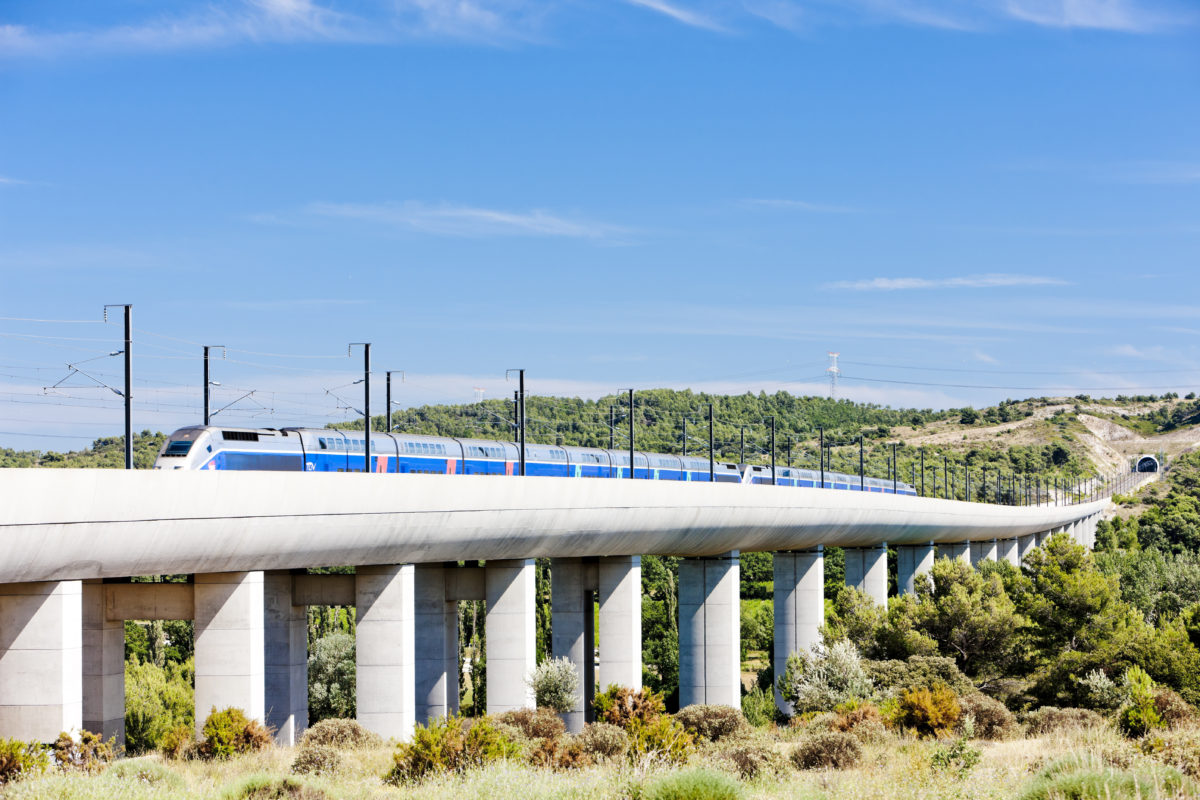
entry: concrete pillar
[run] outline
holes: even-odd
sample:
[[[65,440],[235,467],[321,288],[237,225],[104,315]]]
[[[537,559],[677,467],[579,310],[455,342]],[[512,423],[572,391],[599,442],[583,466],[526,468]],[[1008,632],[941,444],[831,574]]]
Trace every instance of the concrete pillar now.
[[[562,715],[569,732],[578,734],[592,717],[591,705],[595,693],[594,592],[598,580],[596,563],[577,558],[556,558],[551,560],[551,608],[552,616],[551,653],[554,658],[568,658],[575,667],[579,681],[575,709]]]
[[[82,725],[83,660],[82,655],[82,589],[80,581],[0,584],[0,736],[51,743],[61,731],[77,729]]]
[[[871,547],[845,548],[845,584],[863,591],[878,604],[886,607],[888,591],[887,550],[886,543]]]
[[[970,542],[963,541],[938,545],[938,556],[970,563]]]
[[[774,675],[776,686],[786,667],[787,659],[791,654],[812,650],[820,641],[820,629],[824,621],[824,554],[822,546],[809,550],[774,553],[774,593],[773,597],[774,617]],[[785,712],[790,712],[779,693],[775,690],[776,705]]]
[[[250,718],[265,722],[264,601],[264,574],[260,571],[249,572],[199,573],[195,575],[195,725],[198,733],[214,707],[219,710],[229,707],[238,707]]]
[[[933,566],[935,555],[935,545],[932,541],[926,544],[914,545],[903,545],[897,547],[898,578],[898,589],[900,594],[909,594],[915,591],[915,579],[917,575],[930,572]]]
[[[1018,537],[1018,564],[1023,562],[1028,553],[1037,546],[1037,534],[1029,534],[1024,536]]]
[[[641,588],[640,556],[601,557],[598,562],[599,608],[600,619],[599,632],[600,679],[605,687],[614,684],[636,689],[643,685],[642,667]]]
[[[356,691],[357,719],[363,726],[385,738],[395,738],[404,742],[411,736],[415,720],[414,575],[413,564],[360,566],[356,568],[355,588],[357,620],[356,653]]]
[[[975,541],[970,542],[970,563],[977,567],[985,561],[993,561],[997,559],[997,541],[994,539]]]
[[[740,707],[741,686],[740,673],[740,603],[739,562],[737,550],[720,556],[683,559],[679,565],[679,643],[680,707],[695,704],[722,704]]]
[[[307,625],[306,606],[296,604],[293,592],[293,574],[287,570],[266,571],[263,575],[265,700],[266,723],[275,733],[276,744],[293,747],[298,742],[308,724]]]
[[[534,707],[534,695],[527,681],[535,666],[535,561],[531,559],[488,561],[485,568],[486,610],[486,628],[487,710],[489,714]]]
[[[449,715],[458,712],[459,690],[458,661],[458,602],[447,598],[447,573],[457,569],[457,565],[429,564],[417,564],[414,568],[415,694],[415,721],[424,725],[429,719]]]
[[[1018,554],[1018,540],[1015,538],[1001,539],[997,541],[997,556],[998,560],[1006,561],[1014,566],[1019,566],[1020,560]]]
[[[99,580],[82,581],[82,725],[84,729],[101,735],[104,740],[115,737],[117,744],[123,746],[125,742],[124,651],[124,623],[122,619],[109,620],[106,611],[104,584]]]

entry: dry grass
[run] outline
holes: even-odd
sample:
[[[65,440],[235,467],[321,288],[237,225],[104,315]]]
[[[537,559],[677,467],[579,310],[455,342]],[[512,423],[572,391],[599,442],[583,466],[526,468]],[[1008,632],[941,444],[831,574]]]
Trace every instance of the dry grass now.
[[[860,765],[848,770],[797,771],[789,767],[778,775],[769,771],[742,783],[744,799],[780,800],[784,798],[878,800],[1012,800],[1032,785],[1038,772],[1066,757],[1102,769],[1161,768],[1109,729],[1083,729],[1039,738],[974,743],[982,752],[981,762],[964,776],[935,768],[932,755],[943,743],[891,737],[884,743],[865,747]],[[345,753],[344,768],[334,776],[291,776],[330,799],[365,800],[402,797],[417,800],[537,800],[544,797],[567,800],[616,800],[633,796],[645,781],[663,769],[635,769],[622,762],[566,772],[532,768],[516,761],[502,762],[467,774],[438,776],[417,786],[397,788],[385,786],[380,779],[392,765],[391,748],[377,747]],[[287,777],[296,748],[273,748],[267,751],[222,762],[168,762],[158,766],[156,757],[143,758],[150,781],[138,777],[140,771],[126,767],[97,776],[51,775],[5,787],[0,796],[17,800],[178,800],[185,798],[223,798],[252,776]],[[773,741],[784,755],[795,745],[778,740],[781,734],[753,733],[754,740]],[[722,762],[702,752],[691,766],[719,767]]]

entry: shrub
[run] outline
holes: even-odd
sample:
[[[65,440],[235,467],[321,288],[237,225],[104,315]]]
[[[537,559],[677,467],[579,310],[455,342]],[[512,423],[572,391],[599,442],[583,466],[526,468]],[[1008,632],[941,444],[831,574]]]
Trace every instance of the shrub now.
[[[968,717],[973,718],[975,737],[986,740],[1001,740],[1014,737],[1018,731],[1018,726],[1014,715],[1000,702],[981,693],[975,693],[957,698],[964,718]]]
[[[839,707],[829,722],[828,729],[852,734],[863,744],[877,743],[885,739],[887,735],[882,716],[877,706],[871,703],[850,703]]]
[[[81,729],[78,742],[67,732],[62,732],[52,746],[55,763],[64,771],[77,771],[93,774],[103,771],[116,755],[116,741],[114,736],[105,742],[100,735]]]
[[[835,731],[815,733],[801,741],[792,752],[791,759],[799,769],[848,769],[857,765],[862,758],[862,748],[857,739],[851,734]]]
[[[152,786],[160,786],[168,790],[182,790],[185,785],[184,780],[176,773],[159,761],[142,759],[122,760],[111,765],[106,771],[105,775]]]
[[[926,688],[905,690],[897,700],[894,722],[898,727],[915,731],[920,736],[941,736],[955,727],[961,716],[961,709],[953,691],[944,684],[931,689]]]
[[[1123,693],[1120,687],[1115,683],[1101,669],[1094,669],[1083,679],[1079,681],[1083,693],[1091,707],[1104,710],[1112,710],[1120,706],[1123,699]]]
[[[743,779],[752,779],[761,774],[783,772],[786,768],[786,761],[775,747],[769,743],[761,742],[739,742],[731,746],[723,748],[717,752],[717,758],[725,762]]]
[[[1185,732],[1176,732],[1168,734],[1154,743],[1153,747],[1143,747],[1143,750],[1156,759],[1179,770],[1194,779],[1200,779],[1200,731],[1193,730]]]
[[[327,796],[323,791],[306,785],[290,778],[278,778],[260,775],[245,779],[224,795],[225,800],[326,800]]]
[[[354,636],[340,631],[320,638],[312,644],[312,654],[308,660],[309,717],[312,722],[331,718],[350,719],[356,717],[356,644]]]
[[[565,733],[566,729],[565,724],[559,716],[548,708],[538,708],[536,709],[521,709],[505,712],[499,715],[498,721],[518,729],[524,737],[531,739],[547,738],[554,739]]]
[[[645,687],[636,690],[610,684],[602,694],[597,695],[593,702],[596,720],[616,725],[628,730],[633,722],[649,723],[654,721],[666,711],[662,695]]]
[[[1028,789],[1018,796],[1017,800],[1122,800],[1143,800],[1150,798],[1187,797],[1188,781],[1178,771],[1171,769],[1159,769],[1149,773],[1080,767],[1072,770],[1054,771],[1043,775]]]
[[[796,712],[829,710],[848,701],[867,699],[873,695],[873,684],[854,645],[845,639],[829,646],[790,655],[778,687],[782,697],[791,704]]]
[[[628,755],[631,761],[636,764],[642,764],[652,760],[674,765],[685,763],[694,751],[694,738],[683,726],[669,716],[659,716],[649,722],[643,722],[635,719],[629,726],[630,744]]]
[[[608,723],[599,722],[586,725],[578,738],[581,745],[586,753],[596,760],[603,760],[617,758],[625,755],[630,745],[630,737],[623,728]]]
[[[189,730],[194,729],[194,665],[191,659],[182,664],[170,663],[160,667],[151,662],[141,662],[135,657],[125,664],[125,701],[126,751],[135,754],[162,748],[162,738],[176,728],[183,727]]]
[[[351,719],[328,718],[320,721],[308,728],[303,734],[300,744],[304,746],[321,745],[341,749],[361,749],[381,746],[383,742],[381,737],[368,730],[355,720]]]
[[[417,725],[411,741],[399,745],[394,755],[394,766],[384,777],[384,782],[395,785],[419,781],[432,774],[450,772],[463,772],[471,768],[518,755],[519,749],[513,740],[497,730],[490,719],[486,717],[471,721],[454,715],[432,720],[427,726]]]
[[[712,741],[717,741],[726,736],[745,730],[747,723],[740,710],[726,705],[706,705],[696,704],[681,709],[674,717],[688,731],[698,737]]]
[[[342,756],[340,751],[333,746],[318,744],[308,744],[300,748],[291,766],[291,773],[298,774],[330,775],[340,771],[342,764]]]
[[[1128,737],[1142,737],[1155,728],[1163,727],[1164,723],[1155,705],[1155,687],[1152,679],[1139,667],[1133,666],[1126,670],[1123,680],[1123,687],[1126,699],[1118,714],[1117,720],[1119,729]]]
[[[17,781],[29,776],[44,773],[49,764],[49,756],[45,745],[9,738],[0,739],[0,786]]]
[[[767,725],[774,721],[778,713],[772,688],[757,686],[741,697],[741,703],[743,716],[752,727],[759,727]]]
[[[953,658],[934,656],[911,656],[905,660],[864,661],[864,669],[877,688],[890,694],[899,694],[905,690],[925,688],[932,689],[939,685],[946,685],[957,694],[966,694],[975,690],[974,683],[961,671]]]
[[[1080,708],[1059,708],[1051,706],[1045,706],[1025,715],[1024,720],[1031,736],[1041,736],[1075,728],[1096,728],[1105,725],[1105,718],[1093,710]]]
[[[533,689],[537,706],[551,709],[556,712],[563,713],[574,711],[578,705],[579,676],[575,665],[566,657],[552,659],[547,659],[537,666],[528,680],[529,686]]]
[[[227,759],[234,755],[239,755],[264,749],[271,745],[272,739],[270,734],[263,725],[256,720],[249,720],[241,709],[232,707],[218,711],[214,706],[202,729],[203,739],[198,749],[198,754],[205,759]]]
[[[528,753],[527,760],[532,766],[560,770],[580,769],[595,762],[576,736],[541,737]]]
[[[741,788],[735,780],[724,774],[707,770],[689,770],[661,775],[653,779],[643,786],[640,796],[642,800],[738,800],[741,796]]]
[[[969,740],[975,735],[973,720],[968,716],[962,735],[949,744],[941,744],[935,747],[930,755],[930,765],[936,771],[950,773],[961,780],[980,762],[981,752],[969,744]]]
[[[164,758],[171,760],[181,760],[188,757],[195,741],[192,727],[180,725],[169,730],[159,739],[159,749]]]
[[[1180,695],[1173,691],[1164,687],[1157,687],[1154,692],[1153,701],[1155,709],[1163,723],[1168,727],[1174,728],[1193,722],[1196,718],[1196,712]]]

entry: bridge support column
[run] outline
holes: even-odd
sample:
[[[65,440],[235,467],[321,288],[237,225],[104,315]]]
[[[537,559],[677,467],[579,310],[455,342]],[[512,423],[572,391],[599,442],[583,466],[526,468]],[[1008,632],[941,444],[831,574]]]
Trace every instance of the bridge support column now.
[[[485,567],[487,659],[487,710],[489,714],[534,707],[534,695],[525,680],[535,667],[535,561],[531,559],[488,561]]]
[[[897,547],[898,580],[897,581],[899,594],[909,594],[915,592],[916,576],[923,573],[927,573],[932,569],[935,556],[935,546],[932,541],[927,544],[915,545],[903,545]]]
[[[792,654],[812,650],[820,641],[820,628],[824,620],[824,554],[822,545],[810,550],[779,552],[774,553],[773,586],[774,628],[773,645],[775,686],[784,673],[788,657]],[[792,710],[775,689],[776,705],[786,713]]]
[[[594,561],[577,558],[556,558],[551,560],[551,588],[552,620],[551,649],[553,658],[568,658],[574,666],[579,682],[574,709],[562,715],[569,732],[578,734],[592,717],[591,706],[595,691],[594,595],[598,582],[597,565]]]
[[[265,712],[267,725],[275,731],[275,742],[282,746],[293,746],[298,742],[308,723],[307,644],[307,627],[306,606],[294,604],[292,572],[287,570],[273,570],[264,573]]]
[[[997,542],[994,538],[989,540],[977,541],[970,542],[970,562],[973,566],[977,567],[985,561],[995,561],[997,558]]]
[[[125,745],[124,624],[122,619],[108,620],[104,588],[102,580],[84,580],[82,584],[82,618],[83,622],[82,643],[82,728],[101,735],[104,740],[115,738],[119,746]]]
[[[458,600],[448,600],[447,573],[457,569],[457,565],[429,564],[416,564],[414,568],[415,693],[415,721],[422,725],[432,718],[443,717],[457,712],[459,707],[458,645]]]
[[[971,548],[969,542],[964,541],[938,545],[938,556],[970,563]]]
[[[1018,537],[1018,544],[1017,551],[1018,565],[1023,561],[1028,553],[1037,546],[1037,534],[1029,534],[1024,536]]]
[[[997,559],[1006,561],[1014,566],[1019,566],[1020,560],[1018,554],[1018,540],[1015,538],[997,540]]]
[[[600,618],[599,635],[600,679],[605,686],[614,684],[638,690],[643,684],[642,668],[641,583],[640,556],[600,557],[598,564],[599,608]]]
[[[355,578],[355,596],[357,616],[356,655],[356,689],[357,719],[363,726],[385,738],[408,739],[412,733],[415,717],[414,686],[414,567],[407,565],[357,566]]]
[[[195,574],[194,588],[195,624],[195,723],[198,734],[213,708],[238,707],[251,719],[265,721],[264,603],[264,577],[262,571]]]
[[[740,707],[741,686],[740,673],[740,576],[738,552],[732,551],[720,556],[683,559],[679,565],[679,641],[680,707],[695,704],[722,704]]]
[[[876,603],[886,608],[888,592],[887,544],[870,547],[845,548],[845,585],[862,590]]]
[[[82,723],[82,589],[80,581],[54,581],[0,585],[0,736],[44,742],[52,742],[62,730],[78,729]]]

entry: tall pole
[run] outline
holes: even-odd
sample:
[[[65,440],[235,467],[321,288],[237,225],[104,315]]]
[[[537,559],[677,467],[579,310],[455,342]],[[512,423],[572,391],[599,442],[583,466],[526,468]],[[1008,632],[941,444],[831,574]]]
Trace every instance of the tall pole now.
[[[629,446],[630,468],[630,479],[635,478],[635,468],[634,464],[635,452],[634,402],[634,389],[628,389],[629,405],[629,419],[628,423],[629,429]]]
[[[864,450],[863,437],[860,433],[859,440],[859,465],[860,487],[860,491],[865,491],[864,463]]]
[[[386,418],[387,416],[386,430],[389,434],[393,431],[392,412],[392,404],[391,377],[394,372],[399,372],[404,380],[404,371],[393,370],[385,372],[386,382]]]
[[[770,416],[770,448],[771,452],[770,459],[772,474],[771,481],[772,485],[777,485],[776,474],[776,422],[775,416]]]
[[[740,426],[740,441],[739,464],[745,464],[745,425]]]
[[[709,402],[708,408],[709,444],[709,466],[710,482],[715,482],[715,451],[714,428],[714,419],[713,404]]]
[[[616,406],[609,406],[610,445],[609,450],[615,450],[615,419]]]
[[[685,413],[682,422],[682,456],[687,457],[687,418]]]
[[[824,441],[823,426],[819,430],[820,475],[821,489],[825,488],[824,451]]]
[[[364,447],[363,456],[364,472],[371,472],[371,457],[370,436],[371,428],[370,405],[370,353],[371,343],[360,342],[349,344],[349,351],[355,346],[363,346],[364,359],[363,363],[364,405],[363,413],[364,417]]]
[[[790,434],[786,437],[787,441],[787,453],[786,457],[787,461],[787,466],[790,468],[792,465],[792,437]]]
[[[520,475],[525,477],[527,464],[526,459],[526,430],[527,426],[526,403],[525,376],[525,371],[522,367],[519,371],[520,420],[520,426],[519,430],[520,438]]]
[[[920,453],[920,467],[921,475],[920,484],[922,497],[926,496],[925,475],[925,453],[924,448],[921,448]]]
[[[896,494],[898,490],[898,468],[897,443],[893,442],[892,445],[892,460],[893,494]]]
[[[131,319],[131,305],[127,304],[124,307],[124,395],[125,405],[124,414],[125,436],[125,469],[133,470],[132,411],[131,404],[132,400],[131,353],[132,336]]]
[[[943,489],[944,495],[944,499],[949,499],[949,486],[950,484],[949,479],[948,460],[948,456],[944,455],[944,484]]]

